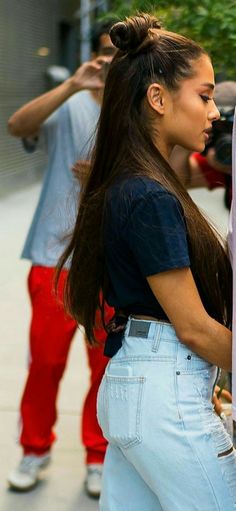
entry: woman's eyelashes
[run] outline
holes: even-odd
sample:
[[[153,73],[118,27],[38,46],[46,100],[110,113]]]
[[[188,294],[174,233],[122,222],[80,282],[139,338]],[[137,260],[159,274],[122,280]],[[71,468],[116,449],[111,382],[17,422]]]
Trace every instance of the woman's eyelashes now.
[[[200,95],[201,99],[206,103],[211,100],[213,100],[213,98],[212,98],[207,95]]]

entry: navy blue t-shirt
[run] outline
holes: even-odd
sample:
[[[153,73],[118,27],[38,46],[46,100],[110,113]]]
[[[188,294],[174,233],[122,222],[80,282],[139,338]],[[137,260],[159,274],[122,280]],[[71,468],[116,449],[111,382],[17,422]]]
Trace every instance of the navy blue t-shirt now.
[[[104,238],[105,250],[105,262],[108,279],[108,289],[105,297],[109,305],[122,310],[127,314],[137,314],[150,315],[160,319],[166,319],[167,316],[157,301],[148,284],[146,277],[168,270],[190,266],[186,227],[181,206],[176,197],[154,180],[144,177],[131,177],[118,180],[108,189],[105,204]]]

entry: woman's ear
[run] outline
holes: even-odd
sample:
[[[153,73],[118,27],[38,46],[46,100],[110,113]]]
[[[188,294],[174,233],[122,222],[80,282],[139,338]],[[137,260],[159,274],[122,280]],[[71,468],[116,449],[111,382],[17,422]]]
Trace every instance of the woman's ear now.
[[[165,114],[164,113],[165,105],[165,98],[164,89],[160,84],[156,83],[152,83],[149,87],[147,91],[147,100],[149,104],[150,107],[161,115]]]

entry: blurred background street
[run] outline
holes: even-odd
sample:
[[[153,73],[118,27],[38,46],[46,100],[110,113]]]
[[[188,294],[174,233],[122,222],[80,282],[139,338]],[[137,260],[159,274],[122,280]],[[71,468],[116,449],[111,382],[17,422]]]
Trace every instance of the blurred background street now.
[[[24,190],[1,199],[0,208],[0,241],[1,249],[0,298],[1,320],[0,364],[1,368],[0,387],[0,511],[29,511],[33,509],[37,511],[50,510],[57,511],[68,510],[95,511],[97,507],[96,501],[89,499],[83,491],[83,483],[85,474],[84,461],[84,452],[80,442],[80,425],[82,401],[85,395],[88,383],[88,372],[83,340],[81,335],[77,334],[73,342],[66,374],[61,386],[61,391],[59,399],[59,418],[57,430],[59,439],[53,451],[53,460],[51,466],[44,471],[41,484],[35,489],[25,494],[18,494],[7,490],[6,478],[9,472],[16,464],[20,458],[21,452],[16,443],[18,415],[18,407],[26,374],[27,362],[27,341],[30,316],[30,306],[26,286],[26,279],[30,264],[25,261],[19,261],[19,255],[40,190],[39,183]]]

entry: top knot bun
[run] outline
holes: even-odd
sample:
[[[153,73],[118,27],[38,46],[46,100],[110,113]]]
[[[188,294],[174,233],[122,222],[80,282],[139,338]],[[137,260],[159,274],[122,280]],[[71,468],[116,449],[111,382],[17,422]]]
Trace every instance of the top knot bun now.
[[[160,22],[154,17],[146,14],[141,15],[128,18],[123,22],[119,22],[114,25],[113,26],[110,31],[110,36],[111,40],[115,47],[127,52],[132,51],[138,48],[146,38],[148,35],[149,29],[155,28],[156,30],[161,28]]]

